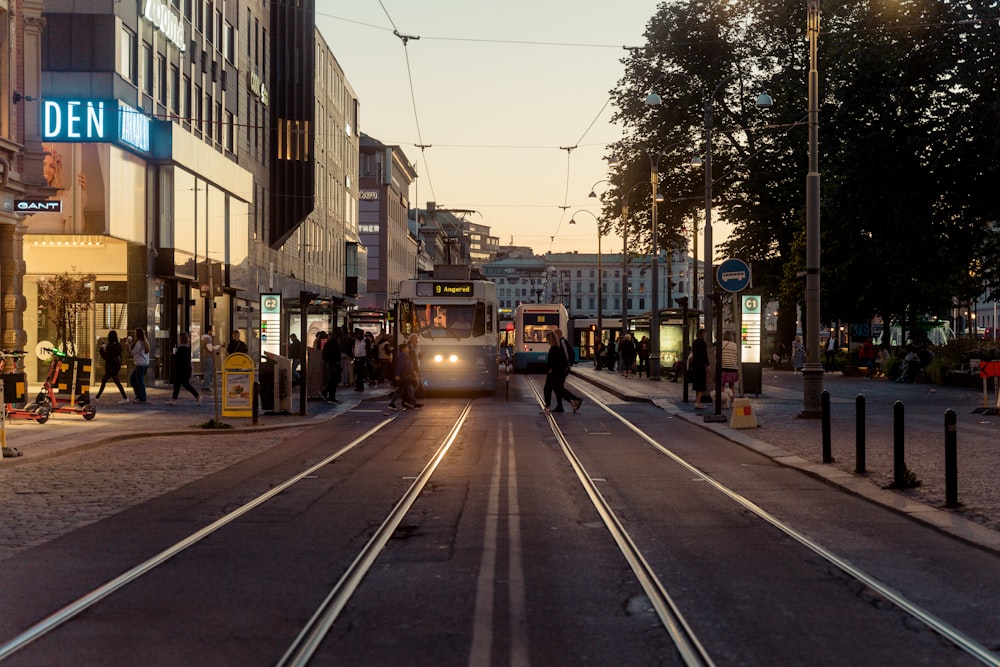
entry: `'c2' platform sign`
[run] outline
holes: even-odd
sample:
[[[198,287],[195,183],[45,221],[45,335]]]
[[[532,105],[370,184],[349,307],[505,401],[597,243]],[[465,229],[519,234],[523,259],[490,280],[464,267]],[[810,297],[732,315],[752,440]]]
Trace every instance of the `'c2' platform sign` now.
[[[731,258],[723,261],[719,266],[717,272],[717,277],[720,287],[724,290],[731,293],[737,293],[745,289],[749,286],[751,278],[751,274],[749,266],[743,261],[739,259]]]

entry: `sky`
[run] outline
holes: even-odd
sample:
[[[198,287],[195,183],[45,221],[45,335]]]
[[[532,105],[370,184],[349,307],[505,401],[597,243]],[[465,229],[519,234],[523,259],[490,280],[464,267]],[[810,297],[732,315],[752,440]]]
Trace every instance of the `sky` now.
[[[609,177],[606,146],[622,137],[622,128],[611,123],[614,110],[609,94],[624,73],[625,46],[643,46],[645,27],[660,0],[506,0],[501,3],[463,0],[319,0],[315,22],[360,101],[360,131],[388,145],[399,145],[419,175],[410,191],[411,205],[435,201],[438,207],[475,210],[468,219],[488,226],[501,243],[531,247],[536,252],[597,252],[597,226],[595,218],[579,209],[600,215],[599,199],[587,197],[598,182]],[[622,252],[620,235],[602,238],[602,252]],[[598,194],[609,186],[603,183],[596,186]],[[404,42],[394,31],[411,38]]]

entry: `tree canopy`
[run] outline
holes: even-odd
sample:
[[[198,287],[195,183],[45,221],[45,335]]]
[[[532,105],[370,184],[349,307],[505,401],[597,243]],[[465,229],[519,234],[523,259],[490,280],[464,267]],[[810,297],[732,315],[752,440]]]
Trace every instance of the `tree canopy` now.
[[[997,229],[998,196],[993,167],[1000,161],[1000,135],[993,127],[1000,116],[1000,2],[931,0],[836,1],[823,3],[818,55],[820,78],[821,268],[822,320],[860,322],[879,316],[888,321],[947,314],[953,306],[1000,290]],[[735,230],[724,247],[724,255],[742,258],[754,267],[754,290],[779,301],[779,340],[794,335],[796,307],[802,300],[805,239],[805,180],[808,152],[806,117],[808,60],[805,0],[746,0],[740,3],[695,0],[662,4],[647,25],[645,45],[624,58],[625,72],[613,94],[625,137],[609,149],[624,163],[605,199],[606,216],[619,211],[621,194],[650,175],[651,158],[675,143],[705,156],[706,109],[712,109],[712,221],[724,220]],[[691,159],[675,147],[659,158],[661,190],[667,201],[660,208],[656,228],[661,245],[683,243],[692,225],[704,220],[703,173],[672,168]],[[649,212],[639,211],[629,217],[631,237],[649,238]],[[756,109],[755,98],[765,88],[775,102],[766,112]],[[661,107],[647,107],[644,99],[653,90],[663,98]],[[635,193],[629,205],[643,200]]]

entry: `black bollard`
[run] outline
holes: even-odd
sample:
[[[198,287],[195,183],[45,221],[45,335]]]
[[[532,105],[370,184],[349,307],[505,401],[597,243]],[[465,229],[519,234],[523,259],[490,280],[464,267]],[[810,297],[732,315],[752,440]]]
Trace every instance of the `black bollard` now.
[[[258,425],[259,407],[259,392],[260,384],[258,380],[255,380],[252,385],[252,425]]]
[[[821,394],[822,439],[822,463],[833,463],[831,437],[830,393],[825,389]]]
[[[957,420],[956,413],[950,409],[945,412],[945,472],[946,494],[946,506],[952,508],[959,506],[957,490]]]
[[[905,448],[904,429],[904,407],[901,401],[896,400],[893,406],[894,461],[894,478],[893,486],[896,488],[904,488],[906,484]]]
[[[865,430],[866,414],[866,404],[865,397],[859,393],[856,399],[856,463],[855,472],[861,474],[866,473],[866,434]]]

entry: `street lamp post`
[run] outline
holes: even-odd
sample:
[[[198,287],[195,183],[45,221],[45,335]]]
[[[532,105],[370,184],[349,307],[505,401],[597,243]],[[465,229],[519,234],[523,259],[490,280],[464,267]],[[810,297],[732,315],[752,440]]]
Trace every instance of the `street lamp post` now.
[[[621,205],[622,215],[623,257],[622,261],[623,265],[622,284],[622,333],[628,333],[628,246],[627,239],[629,198],[636,188],[644,184],[642,181],[633,185],[622,198]],[[653,195],[655,201],[655,189]]]
[[[602,334],[602,316],[603,312],[602,303],[602,281],[603,275],[602,262],[601,239],[602,235],[600,219],[591,211],[584,209],[580,209],[572,214],[569,224],[576,224],[575,217],[578,213],[584,212],[589,214],[594,217],[597,224],[597,269],[598,273],[597,290],[597,340],[600,341]]]
[[[807,418],[818,418],[822,415],[821,400],[824,370],[820,361],[819,338],[820,316],[820,176],[818,162],[818,93],[817,46],[820,24],[820,0],[807,0],[807,29],[810,53],[810,65],[808,77],[808,170],[806,182],[806,286],[805,294],[806,314],[806,360],[803,369],[803,409],[800,416]]]

